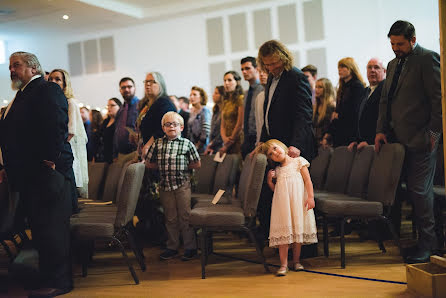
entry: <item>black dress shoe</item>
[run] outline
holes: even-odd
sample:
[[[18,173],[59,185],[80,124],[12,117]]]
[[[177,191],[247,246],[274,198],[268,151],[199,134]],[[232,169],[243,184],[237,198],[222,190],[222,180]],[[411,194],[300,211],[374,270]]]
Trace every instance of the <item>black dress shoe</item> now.
[[[53,297],[65,294],[69,292],[74,288],[70,287],[68,288],[43,288],[30,292],[29,296],[27,297],[32,298],[40,298]]]
[[[429,262],[432,252],[428,250],[418,250],[415,254],[407,256],[406,261],[406,263],[411,264],[420,263],[424,263]]]

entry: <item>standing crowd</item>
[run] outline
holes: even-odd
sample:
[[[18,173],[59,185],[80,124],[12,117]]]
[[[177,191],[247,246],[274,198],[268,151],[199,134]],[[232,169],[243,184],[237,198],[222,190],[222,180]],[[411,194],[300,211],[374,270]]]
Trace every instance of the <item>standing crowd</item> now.
[[[157,170],[160,186],[160,201],[163,206],[168,239],[166,250],[160,255],[161,259],[170,259],[178,254],[181,233],[185,249],[182,259],[187,261],[196,255],[195,236],[188,223],[191,206],[191,170],[200,168],[200,154],[240,154],[244,158],[251,154],[264,153],[271,162],[267,169],[258,208],[258,241],[279,248],[281,266],[276,275],[286,275],[288,268],[287,259],[288,245],[293,247],[293,270],[304,269],[299,260],[301,245],[317,243],[313,189],[308,168],[319,150],[346,145],[351,150],[359,150],[368,145],[373,145],[378,153],[383,143],[399,142],[406,147],[405,169],[403,177],[413,204],[419,235],[418,245],[407,258],[408,263],[425,261],[436,249],[433,227],[432,184],[438,142],[441,134],[441,99],[439,55],[422,47],[416,42],[415,29],[408,21],[397,21],[391,26],[388,36],[396,57],[385,67],[379,58],[371,58],[367,64],[368,88],[354,59],[346,56],[338,62],[339,79],[336,90],[328,78],[318,78],[316,66],[308,65],[300,70],[293,65],[293,56],[283,44],[276,40],[267,41],[259,48],[258,57],[241,58],[241,75],[249,84],[249,90],[242,90],[240,73],[232,70],[223,74],[222,86],[216,86],[212,95],[213,109],[208,108],[208,96],[201,86],[192,86],[189,97],[178,97],[168,93],[166,82],[160,72],[148,72],[144,80],[144,97],[140,100],[135,94],[135,81],[127,76],[118,81],[122,100],[113,97],[107,101],[107,114],[104,119],[98,111],[78,107],[67,70],[54,69],[46,82],[42,69],[35,55],[18,51],[9,57],[12,87],[18,94],[2,113],[0,120],[0,145],[3,157],[0,182],[8,182],[11,195],[20,197],[19,219],[27,218],[38,251],[43,293],[56,294],[66,293],[72,289],[71,262],[69,244],[69,217],[78,210],[77,197],[88,197],[88,162],[108,162],[145,161],[148,171]]]

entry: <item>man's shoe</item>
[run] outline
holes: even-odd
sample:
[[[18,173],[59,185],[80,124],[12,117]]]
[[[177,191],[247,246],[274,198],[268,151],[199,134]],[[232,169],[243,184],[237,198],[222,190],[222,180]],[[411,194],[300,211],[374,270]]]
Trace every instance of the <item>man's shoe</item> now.
[[[183,261],[187,261],[191,260],[197,256],[197,250],[195,249],[189,249],[185,250],[184,254],[181,259]]]
[[[281,266],[276,273],[276,276],[280,277],[281,276],[286,276],[288,271],[288,267],[286,266]]]
[[[177,250],[167,249],[160,255],[160,259],[163,260],[168,260],[173,258],[177,256],[178,255],[178,251]]]
[[[407,256],[406,261],[406,263],[410,264],[421,263],[425,263],[429,262],[432,252],[428,250],[418,250],[415,254]]]
[[[70,292],[73,288],[71,287],[67,288],[42,288],[37,290],[31,291],[28,297],[31,298],[38,298],[49,297],[53,297],[65,294]]]

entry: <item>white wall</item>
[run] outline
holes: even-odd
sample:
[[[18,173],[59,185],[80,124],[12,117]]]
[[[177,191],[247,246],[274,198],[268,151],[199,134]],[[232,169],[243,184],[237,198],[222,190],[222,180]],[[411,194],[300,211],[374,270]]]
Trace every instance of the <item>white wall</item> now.
[[[118,86],[119,79],[124,76],[129,76],[135,79],[138,97],[144,94],[142,81],[147,71],[160,71],[165,77],[169,94],[188,95],[191,85],[202,86],[211,93],[214,86],[210,86],[208,64],[210,59],[207,55],[206,22],[208,15],[199,14],[191,16],[170,19],[122,29],[88,33],[77,36],[49,36],[22,38],[6,41],[9,54],[19,49],[36,53],[45,69],[64,68],[68,69],[67,43],[113,35],[115,44],[116,71],[76,77],[72,78],[73,87],[78,100],[93,107],[103,107],[109,97],[120,97]],[[434,0],[323,0],[325,39],[323,43],[327,49],[327,76],[337,85],[337,61],[343,57],[350,56],[356,59],[364,76],[366,63],[373,55],[382,58],[386,63],[394,57],[387,36],[391,24],[398,19],[408,20],[413,23],[417,31],[417,40],[422,46],[439,52],[439,35],[438,2]],[[294,3],[301,7],[304,0],[275,1],[213,12],[212,16],[220,15],[224,16],[243,11],[250,11],[260,6]],[[0,106],[3,99],[12,99],[14,94],[10,89],[8,64],[2,64],[0,68]],[[304,59],[298,67],[308,63]],[[240,52],[240,59],[246,54]],[[235,56],[232,52],[230,60]]]

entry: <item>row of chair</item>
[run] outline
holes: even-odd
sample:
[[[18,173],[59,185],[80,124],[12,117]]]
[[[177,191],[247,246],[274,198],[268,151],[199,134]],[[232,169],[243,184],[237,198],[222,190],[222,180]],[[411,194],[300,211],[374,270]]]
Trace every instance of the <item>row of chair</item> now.
[[[80,212],[71,218],[71,230],[74,246],[80,248],[82,265],[82,272],[83,276],[87,276],[87,267],[92,255],[95,241],[102,240],[108,241],[113,246],[117,246],[121,252],[127,264],[135,283],[138,284],[139,280],[133,267],[125,251],[122,240],[126,240],[132,249],[143,272],[146,268],[142,251],[136,245],[133,233],[133,218],[138,200],[145,169],[144,163],[127,163],[115,163],[108,165],[101,163],[89,164],[89,171],[90,181],[89,183],[90,199],[86,200],[80,200]]]
[[[368,146],[358,151],[351,151],[345,146],[320,151],[318,156],[312,163],[310,170],[315,189],[316,213],[322,216],[323,224],[324,254],[328,257],[329,253],[328,244],[328,219],[333,219],[339,223],[340,229],[341,263],[341,267],[345,269],[345,238],[344,228],[346,220],[353,218],[358,218],[362,220],[376,220],[384,222],[391,232],[396,243],[400,248],[399,239],[389,218],[390,211],[395,199],[396,192],[400,177],[405,154],[404,147],[399,144],[384,144],[379,153],[374,153],[374,146]],[[384,245],[380,237],[378,243],[381,250],[385,252]]]

